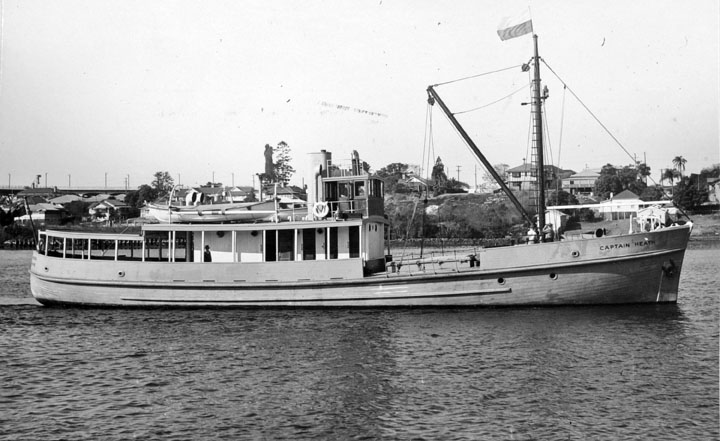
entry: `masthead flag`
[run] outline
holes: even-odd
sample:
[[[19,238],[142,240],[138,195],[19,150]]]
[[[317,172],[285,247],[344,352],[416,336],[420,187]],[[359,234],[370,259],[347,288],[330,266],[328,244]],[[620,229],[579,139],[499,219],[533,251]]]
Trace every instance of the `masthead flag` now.
[[[521,36],[528,33],[534,32],[533,31],[532,21],[530,17],[529,10],[522,11],[524,12],[513,17],[505,17],[498,27],[497,33],[502,41]]]

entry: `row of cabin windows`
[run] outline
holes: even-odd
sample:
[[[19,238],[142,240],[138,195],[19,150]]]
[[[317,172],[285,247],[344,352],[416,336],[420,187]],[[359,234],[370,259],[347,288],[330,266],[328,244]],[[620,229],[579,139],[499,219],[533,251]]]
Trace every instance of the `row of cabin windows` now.
[[[295,260],[295,256],[298,254],[294,248],[295,244],[295,230],[278,230],[276,231],[267,231],[265,238],[265,253],[264,257],[265,261],[282,261]],[[323,234],[323,244],[326,249],[325,253],[325,257],[329,259],[338,259],[339,255],[339,239],[338,228],[334,227],[329,230],[329,240],[325,241],[324,234],[327,230],[305,229],[301,230],[302,241],[298,244],[301,248],[302,260],[316,260],[317,256],[317,248],[316,235]],[[348,229],[348,236],[347,251],[350,258],[355,258],[360,257],[360,235],[358,226],[350,226]]]
[[[195,245],[200,249],[200,244],[188,233],[177,232],[174,242],[170,240],[167,233],[149,233],[141,240],[76,239],[42,235],[38,247],[40,253],[53,257],[102,260],[125,260],[168,261],[172,252],[174,262],[193,261]],[[322,235],[322,243],[320,248],[325,259],[338,259],[340,253],[339,238],[339,228],[332,226],[329,230],[329,239],[324,238],[328,229],[299,229],[302,239],[298,243],[303,260],[316,260],[319,254],[316,235]],[[295,260],[297,253],[295,249],[295,230],[269,230],[265,232],[264,261],[270,262]],[[347,253],[350,258],[360,258],[360,231],[358,226],[349,226],[348,231]]]

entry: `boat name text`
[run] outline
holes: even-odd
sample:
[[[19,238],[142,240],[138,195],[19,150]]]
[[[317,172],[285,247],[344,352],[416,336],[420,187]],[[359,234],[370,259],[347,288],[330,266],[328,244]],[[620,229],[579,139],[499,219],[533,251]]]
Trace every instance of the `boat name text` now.
[[[655,245],[655,241],[649,240],[645,240],[643,241],[638,241],[631,243],[621,243],[606,245],[602,245],[598,248],[602,251],[605,251],[615,249],[620,249],[629,248],[633,246],[638,247],[646,247],[651,245]]]

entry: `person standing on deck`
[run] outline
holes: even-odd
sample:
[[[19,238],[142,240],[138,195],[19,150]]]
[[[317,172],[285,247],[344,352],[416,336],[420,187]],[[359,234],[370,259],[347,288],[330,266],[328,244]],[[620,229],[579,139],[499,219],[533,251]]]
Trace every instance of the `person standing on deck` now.
[[[212,262],[212,257],[209,245],[206,245],[205,248],[204,252],[204,256],[203,261],[206,262]]]

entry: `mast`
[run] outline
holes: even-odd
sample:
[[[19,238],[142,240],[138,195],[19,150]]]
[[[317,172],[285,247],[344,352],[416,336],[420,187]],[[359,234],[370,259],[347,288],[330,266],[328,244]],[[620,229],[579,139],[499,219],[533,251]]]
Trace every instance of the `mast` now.
[[[487,170],[493,177],[500,186],[503,191],[522,215],[525,220],[534,228],[534,224],[532,218],[492,166],[475,144],[439,96],[432,86],[428,86],[427,90],[428,96],[428,104],[433,105],[437,102],[452,124],[476,156],[483,164]]]
[[[533,92],[532,107],[534,131],[533,132],[533,142],[537,160],[537,186],[538,184],[537,203],[538,229],[541,233],[545,225],[545,213],[546,209],[545,194],[545,180],[543,138],[542,113],[542,102],[548,95],[541,96],[541,82],[539,68],[538,41],[538,36],[533,33],[534,43],[534,65]]]

